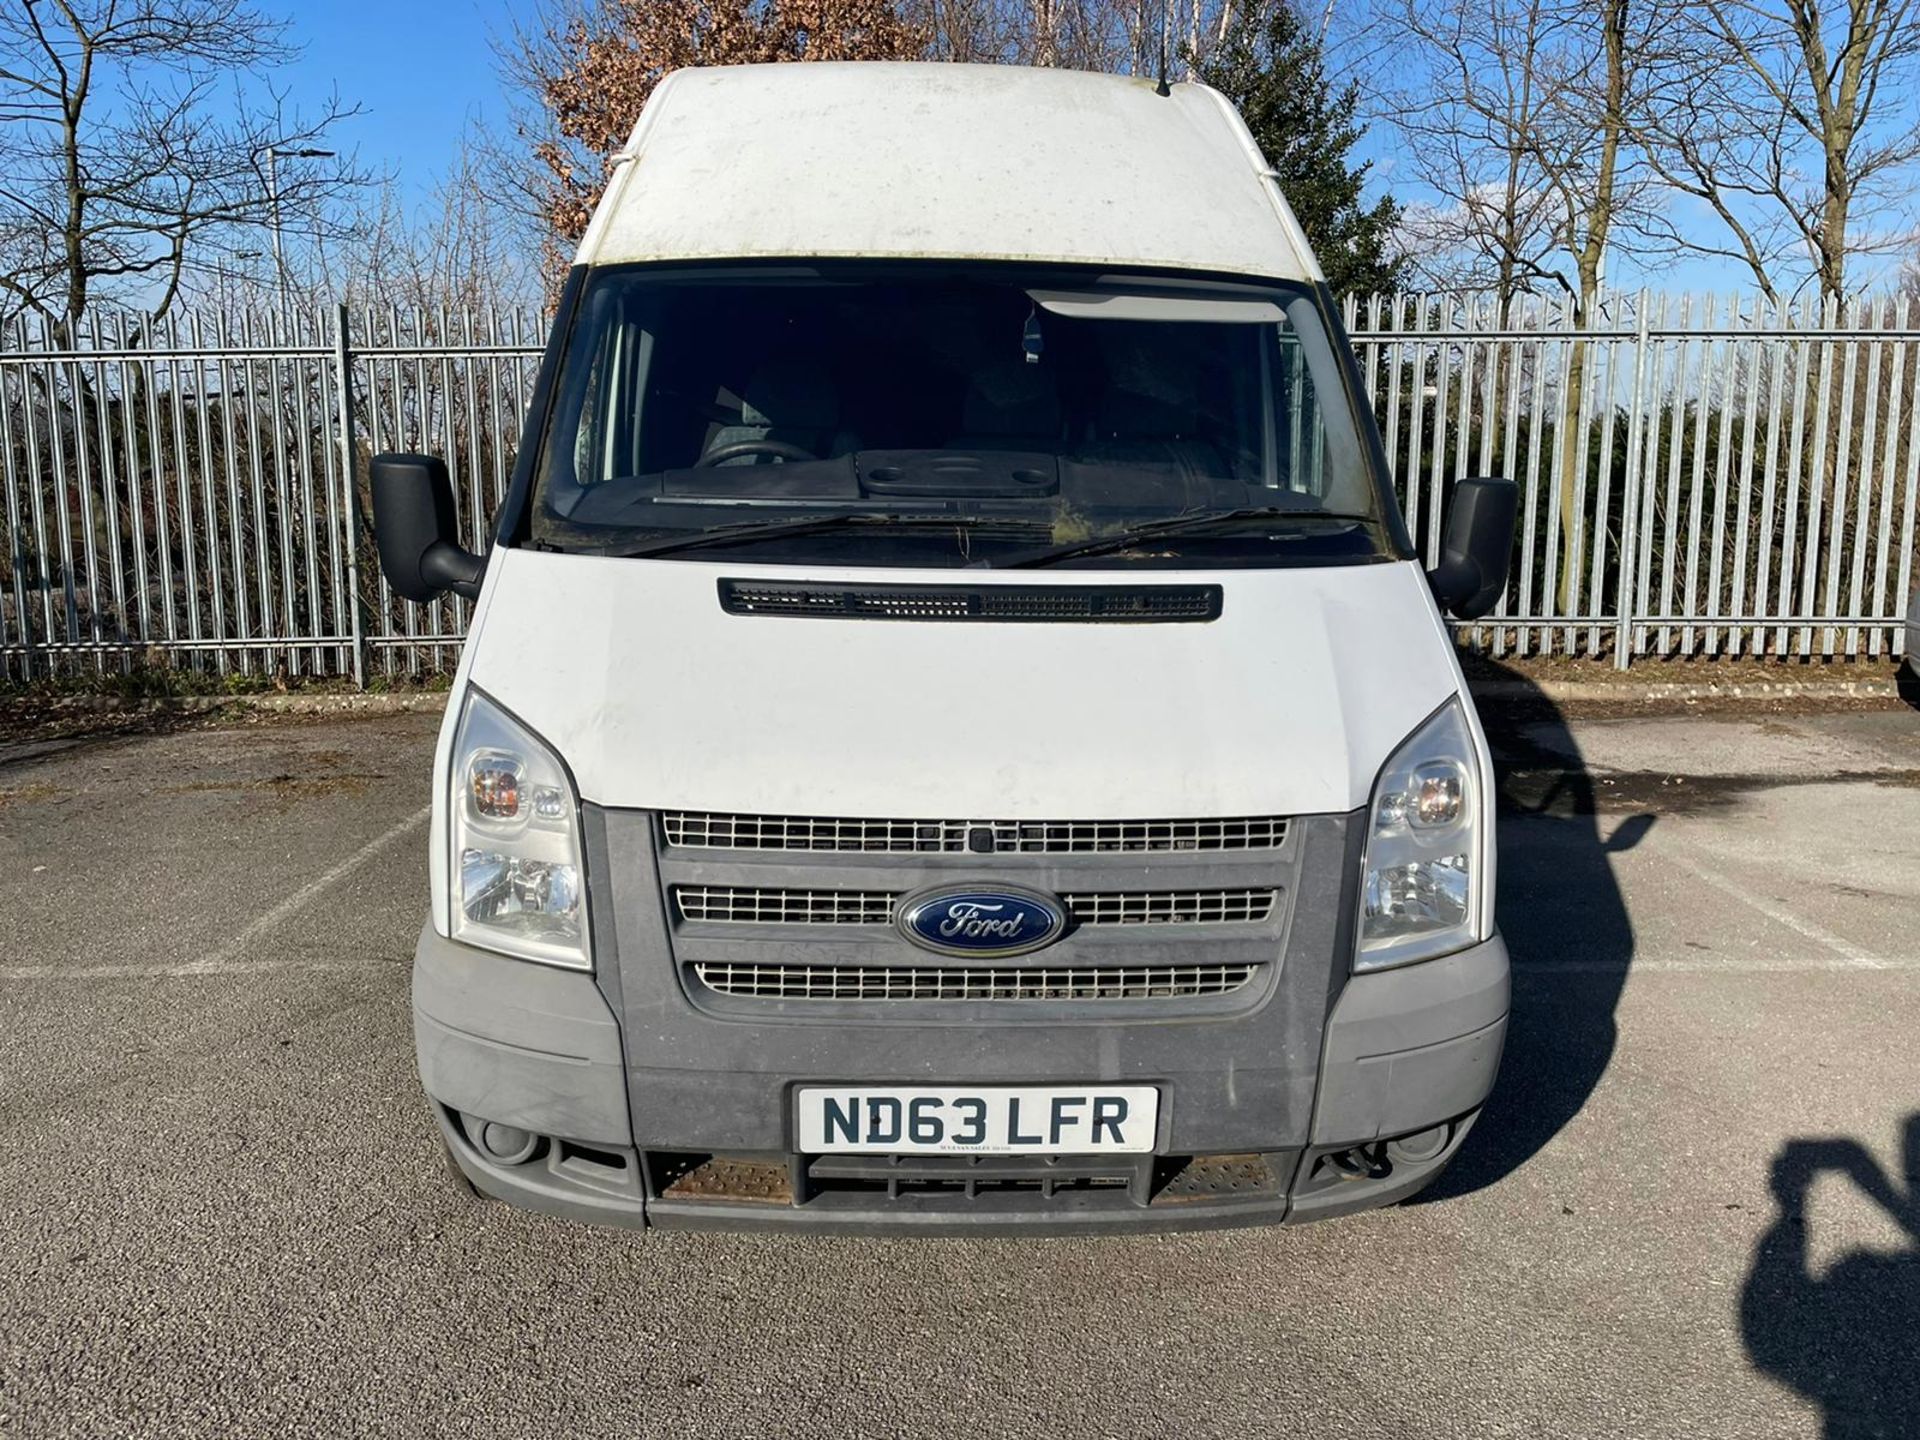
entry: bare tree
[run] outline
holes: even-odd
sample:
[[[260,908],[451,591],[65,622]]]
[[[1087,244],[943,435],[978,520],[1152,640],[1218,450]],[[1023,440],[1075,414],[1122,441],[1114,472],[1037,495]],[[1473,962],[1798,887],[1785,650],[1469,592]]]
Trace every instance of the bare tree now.
[[[284,25],[236,0],[13,0],[0,7],[0,289],[7,310],[36,312],[69,329],[102,296],[165,313],[192,267],[244,229],[269,225],[277,207],[265,181],[269,151],[319,150],[333,124],[356,111],[334,98],[308,119],[286,110],[282,95],[270,94],[264,106],[249,105],[236,91],[232,105],[216,106],[215,91],[243,70],[259,74],[292,57]],[[276,203],[282,222],[309,235],[327,230],[331,202],[364,177],[333,156],[325,163],[282,168]]]
[[[1675,248],[1732,258],[1746,266],[1769,301],[1778,303],[1794,269],[1808,276],[1828,305],[1847,298],[1849,258],[1910,243],[1912,215],[1906,211],[1915,162],[1920,160],[1920,116],[1912,88],[1920,73],[1920,9],[1910,0],[1705,0],[1682,8],[1638,124],[1646,152],[1668,185],[1712,211],[1719,231],[1674,223],[1664,238]]]
[[[904,19],[927,38],[925,59],[961,63],[1017,63],[1023,56],[1025,6],[1017,10],[1002,0],[903,0],[901,8]]]
[[[308,296],[310,305],[338,299],[352,306],[396,306],[409,310],[483,313],[532,306],[540,297],[540,276],[512,214],[489,198],[486,182],[491,161],[474,137],[468,136],[429,197],[410,208],[391,179],[354,212],[353,236],[327,252]]]
[[[1388,114],[1403,136],[1409,167],[1435,198],[1410,206],[1404,221],[1410,255],[1423,279],[1442,288],[1493,288],[1504,311],[1516,295],[1552,278],[1558,244],[1556,198],[1538,159],[1538,137],[1551,127],[1552,100],[1543,70],[1541,5],[1493,6],[1483,13],[1462,3],[1444,15],[1405,8],[1406,28],[1425,44],[1426,58],[1416,67],[1416,80],[1390,97]]]
[[[1430,272],[1494,288],[1504,303],[1526,290],[1558,290],[1584,320],[1603,284],[1605,258],[1622,225],[1637,224],[1649,209],[1649,178],[1633,145],[1630,121],[1645,83],[1639,60],[1657,41],[1663,12],[1608,0],[1401,0],[1400,30],[1418,49],[1412,77],[1393,97],[1393,120],[1405,137],[1412,168],[1438,198],[1410,218],[1410,238]]]
[[[1652,221],[1654,179],[1636,146],[1633,121],[1649,83],[1644,58],[1660,50],[1675,7],[1639,6],[1616,0],[1401,0],[1401,29],[1418,47],[1413,83],[1401,91],[1398,120],[1416,171],[1441,199],[1409,215],[1407,243],[1416,267],[1434,278],[1493,288],[1504,314],[1521,292],[1545,291],[1563,296],[1579,329],[1591,323],[1603,293],[1607,257],[1623,231],[1642,232]],[[1577,504],[1580,400],[1588,381],[1588,344],[1576,338],[1569,353],[1557,427],[1565,563],[1560,602],[1573,608],[1581,542]]]
[[[1088,71],[1157,74],[1164,30],[1170,66],[1188,31],[1187,11],[1175,11],[1178,0],[902,0],[902,11],[926,38],[925,59],[968,59]],[[1194,23],[1217,8],[1221,0],[1190,0]],[[1204,54],[1212,35],[1203,31],[1196,53]]]

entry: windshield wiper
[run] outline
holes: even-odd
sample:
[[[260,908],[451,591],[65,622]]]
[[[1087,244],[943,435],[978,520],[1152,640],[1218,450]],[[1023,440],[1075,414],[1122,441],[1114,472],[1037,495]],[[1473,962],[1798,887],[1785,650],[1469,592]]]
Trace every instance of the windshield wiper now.
[[[1200,532],[1215,527],[1231,527],[1249,522],[1282,519],[1298,522],[1369,522],[1369,516],[1275,506],[1262,506],[1215,511],[1190,511],[1162,519],[1144,522],[1109,534],[1020,553],[1004,559],[974,562],[994,568],[1041,567],[1061,560],[1118,551],[1155,538]]]
[[[958,515],[860,511],[740,523],[691,532],[677,532],[626,545],[617,545],[574,552],[622,558],[652,556],[715,545],[721,546],[780,537],[791,537],[855,527],[939,526],[966,529],[986,525],[1023,525],[1028,523],[1009,517],[989,517]]]

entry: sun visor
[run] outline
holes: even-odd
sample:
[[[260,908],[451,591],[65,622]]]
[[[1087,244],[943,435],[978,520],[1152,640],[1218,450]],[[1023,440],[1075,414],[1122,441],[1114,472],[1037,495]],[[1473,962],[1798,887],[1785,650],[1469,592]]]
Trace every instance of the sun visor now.
[[[1027,294],[1037,304],[1049,312],[1076,319],[1102,319],[1128,321],[1277,324],[1285,322],[1285,312],[1275,302],[1254,298],[1099,289],[1071,290],[1030,289]]]

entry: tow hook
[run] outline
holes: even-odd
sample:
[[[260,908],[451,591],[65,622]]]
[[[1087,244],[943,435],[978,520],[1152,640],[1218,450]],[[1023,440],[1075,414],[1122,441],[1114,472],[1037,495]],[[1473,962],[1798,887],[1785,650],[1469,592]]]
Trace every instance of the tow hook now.
[[[1322,1159],[1344,1180],[1376,1180],[1385,1178],[1392,1173],[1392,1165],[1386,1158],[1384,1145],[1376,1144],[1352,1147],[1326,1155]]]

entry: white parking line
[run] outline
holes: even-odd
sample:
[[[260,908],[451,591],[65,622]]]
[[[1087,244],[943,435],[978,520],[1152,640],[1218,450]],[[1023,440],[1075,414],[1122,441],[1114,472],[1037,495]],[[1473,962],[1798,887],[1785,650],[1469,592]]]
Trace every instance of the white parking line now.
[[[1666,956],[1638,953],[1625,962],[1596,960],[1534,961],[1515,956],[1512,961],[1514,973],[1532,979],[1558,975],[1627,974],[1697,974],[1854,973],[1864,970],[1896,972],[1920,971],[1920,956],[1881,956],[1861,955],[1856,958],[1836,955],[1715,956],[1711,955]]]
[[[1873,969],[1890,968],[1887,958],[1873,956],[1839,935],[1798,916],[1781,906],[1753,893],[1749,888],[1707,869],[1689,858],[1680,857],[1679,862],[1700,880],[1808,940],[1831,951],[1845,962],[1847,967]]]
[[[248,961],[243,957],[250,946],[392,845],[412,833],[429,817],[430,808],[424,807],[363,846],[253,920],[219,949],[198,959],[170,964],[79,966],[0,966],[0,981],[182,977],[297,968],[354,968],[322,965],[316,967],[275,960]]]

